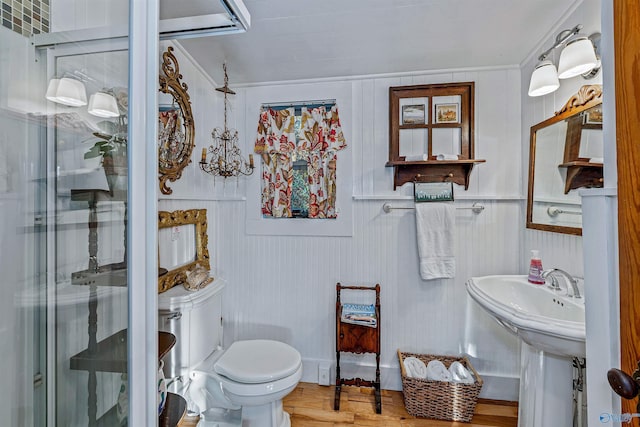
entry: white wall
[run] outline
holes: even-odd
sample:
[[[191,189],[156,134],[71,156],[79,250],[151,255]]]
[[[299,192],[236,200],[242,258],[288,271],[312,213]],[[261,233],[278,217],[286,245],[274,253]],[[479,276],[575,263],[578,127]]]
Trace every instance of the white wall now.
[[[342,123],[352,160],[352,177],[342,173],[346,169],[338,165],[338,185],[346,185],[352,191],[353,229],[350,237],[246,235],[247,200],[260,195],[247,192],[247,181],[260,179],[257,173],[248,178],[215,181],[190,165],[182,179],[173,184],[174,194],[160,198],[160,210],[208,208],[210,253],[214,275],[228,280],[224,308],[226,343],[243,338],[265,337],[283,340],[300,350],[305,363],[304,381],[317,381],[317,365],[335,361],[335,283],[382,284],[382,342],[383,388],[401,389],[396,350],[441,354],[468,354],[486,382],[483,396],[517,400],[517,377],[519,373],[519,340],[508,334],[467,298],[464,282],[472,276],[522,273],[519,238],[523,229],[520,127],[520,72],[515,68],[471,70],[324,81],[290,82],[286,84],[233,88],[239,93],[232,101],[231,125],[239,129],[243,153],[251,152],[257,124],[256,102],[274,102],[278,93],[326,93],[325,98],[340,99],[339,108],[352,118]],[[474,169],[468,191],[455,186],[456,206],[469,207],[477,200],[487,208],[478,216],[469,210],[457,210],[457,278],[427,282],[419,279],[414,212],[400,209],[385,215],[381,205],[388,200],[395,206],[413,206],[410,184],[393,192],[392,169],[384,167],[388,154],[388,90],[390,86],[459,81],[476,81],[476,157],[488,160]],[[359,369],[358,375],[371,375],[361,367],[373,363],[371,357],[357,367],[358,358],[343,356],[343,373]],[[184,68],[183,74],[190,87],[195,113],[199,78]],[[205,129],[221,124],[220,103],[215,121],[208,116]],[[197,136],[196,161],[204,141]],[[251,98],[251,106],[242,102]]]

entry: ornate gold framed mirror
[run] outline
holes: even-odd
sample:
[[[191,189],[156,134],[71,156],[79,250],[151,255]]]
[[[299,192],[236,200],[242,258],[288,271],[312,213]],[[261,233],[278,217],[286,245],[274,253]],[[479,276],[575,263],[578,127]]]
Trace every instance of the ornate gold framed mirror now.
[[[581,188],[603,187],[603,157],[604,145],[602,127],[602,85],[585,85],[552,117],[531,127],[530,140],[529,176],[527,207],[527,228],[577,235],[582,235],[582,215],[581,198],[577,191]]]
[[[207,209],[190,209],[192,210],[160,211],[158,218],[158,252],[159,266],[162,271],[166,268],[166,273],[160,275],[158,281],[158,293],[162,293],[177,285],[185,282],[187,278],[187,272],[193,269],[197,264],[210,271],[210,265],[208,247],[207,222]]]
[[[182,77],[177,59],[173,54],[173,47],[169,46],[163,54],[162,71],[159,77],[160,92],[169,95],[166,99],[160,99],[158,142],[159,171],[160,189],[163,194],[172,194],[172,189],[168,187],[167,181],[173,182],[180,178],[183,170],[191,161],[191,154],[195,145],[194,132],[194,124],[187,84],[180,81]]]

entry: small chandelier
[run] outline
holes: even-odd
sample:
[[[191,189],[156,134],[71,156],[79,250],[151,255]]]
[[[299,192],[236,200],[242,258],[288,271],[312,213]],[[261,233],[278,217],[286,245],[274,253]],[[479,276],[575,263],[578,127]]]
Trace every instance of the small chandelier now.
[[[221,176],[225,178],[242,175],[252,175],[254,167],[253,155],[249,154],[249,163],[242,158],[240,150],[238,146],[238,130],[227,128],[227,94],[235,95],[235,92],[228,87],[228,78],[226,64],[223,64],[224,76],[224,86],[216,90],[224,93],[224,129],[214,128],[211,135],[214,143],[208,148],[203,148],[200,166],[203,171],[215,176]],[[212,157],[207,161],[208,154]]]

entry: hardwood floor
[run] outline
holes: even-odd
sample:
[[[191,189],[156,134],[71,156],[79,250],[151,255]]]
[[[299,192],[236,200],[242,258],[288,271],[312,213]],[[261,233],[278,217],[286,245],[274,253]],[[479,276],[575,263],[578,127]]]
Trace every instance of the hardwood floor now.
[[[401,391],[382,390],[382,414],[375,414],[373,389],[343,386],[341,396],[340,411],[333,411],[334,386],[321,386],[310,383],[300,383],[296,389],[285,398],[283,402],[284,408],[291,416],[292,427],[452,427],[464,426],[471,427],[517,427],[517,402],[502,402],[479,400],[472,421],[468,423],[434,420],[413,417],[406,412]]]

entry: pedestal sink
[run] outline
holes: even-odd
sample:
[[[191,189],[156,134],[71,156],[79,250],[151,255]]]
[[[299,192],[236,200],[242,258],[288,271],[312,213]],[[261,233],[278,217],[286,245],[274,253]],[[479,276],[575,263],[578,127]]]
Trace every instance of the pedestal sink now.
[[[535,285],[528,282],[526,276],[508,275],[496,275],[471,278],[466,284],[469,295],[501,324],[516,334],[528,344],[537,349],[563,357],[585,357],[585,313],[584,300],[569,297],[565,290],[555,291],[544,285]]]
[[[466,284],[469,295],[500,324],[522,339],[519,408],[519,427],[537,427],[583,425],[586,420],[581,419],[582,407],[574,412],[573,403],[573,357],[585,358],[585,314],[584,299],[578,299],[568,296],[566,290],[556,291],[549,288],[545,285],[535,285],[528,282],[526,276],[516,275],[493,275],[495,276],[474,277],[468,280]],[[578,423],[573,423],[577,417]]]

